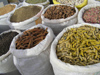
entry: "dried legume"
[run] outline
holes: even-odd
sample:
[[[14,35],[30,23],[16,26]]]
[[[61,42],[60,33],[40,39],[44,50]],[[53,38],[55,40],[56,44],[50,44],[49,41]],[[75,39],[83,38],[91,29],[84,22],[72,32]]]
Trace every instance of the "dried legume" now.
[[[88,23],[99,23],[100,25],[100,7],[95,7],[97,8],[91,8],[85,11],[83,15],[83,20]]]
[[[100,63],[100,29],[98,28],[86,25],[84,26],[82,26],[78,28],[72,28],[64,33],[63,35],[58,42],[56,49],[57,57],[61,60],[66,63],[71,63],[69,64],[83,66],[90,65],[98,63]]]
[[[11,42],[13,39],[18,33],[16,32],[10,32],[0,35],[0,56],[8,52],[9,50],[9,49]]]
[[[56,5],[58,6],[53,6],[47,9],[45,13],[44,12],[44,17],[50,19],[57,19],[66,18],[71,16],[75,14],[76,10],[75,12],[75,8],[68,6],[60,5]]]
[[[22,36],[17,39],[16,44],[16,49],[27,49],[31,48],[35,46],[39,43],[44,39],[45,39],[46,35],[48,34],[47,29],[45,30],[39,27],[37,28],[36,28],[29,30],[25,31]]]
[[[40,3],[46,2],[48,0],[26,0],[27,3],[35,4]]]

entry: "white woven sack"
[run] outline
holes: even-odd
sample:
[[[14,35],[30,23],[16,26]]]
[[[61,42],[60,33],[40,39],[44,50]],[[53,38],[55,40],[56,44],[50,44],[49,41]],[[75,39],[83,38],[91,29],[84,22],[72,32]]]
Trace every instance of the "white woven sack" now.
[[[88,0],[88,4],[91,4],[100,3],[100,1],[92,0]]]
[[[44,12],[45,14],[46,10],[53,6],[61,5],[65,5],[66,7],[66,4],[58,4],[56,5],[50,5],[45,9],[44,10],[41,15],[42,20],[42,24],[43,24],[52,28],[55,34],[58,34],[61,30],[67,26],[77,23],[77,20],[78,10],[75,6],[76,13],[72,16],[64,19],[53,19],[51,20],[44,17]]]
[[[42,12],[44,8],[44,6],[36,4],[27,4],[22,6],[21,6],[18,8],[16,10],[22,7],[28,6],[32,5],[30,6],[37,6],[41,7],[41,9],[39,13],[38,13],[34,16],[33,17],[21,22],[16,22],[18,23],[14,22],[10,22],[10,18],[12,15],[12,14],[8,17],[7,21],[9,24],[10,28],[14,29],[13,28],[15,29],[24,30],[29,28],[35,25],[35,20],[36,20],[40,17]],[[30,23],[31,23],[31,24],[30,25]]]
[[[50,49],[50,45],[53,40],[54,36],[52,29],[46,26],[40,24],[36,26],[34,26],[31,28],[29,29],[33,29],[39,27],[46,29],[47,27],[48,29],[48,34],[47,34],[45,39],[43,40],[37,45],[36,46],[29,49],[24,49],[24,50],[22,49],[18,50],[20,49],[16,49],[15,42],[18,38],[18,37],[23,35],[23,33],[20,34],[14,38],[11,44],[10,49],[11,52],[14,56],[14,63],[17,68],[22,75],[53,75],[53,71],[51,65],[50,66],[49,56],[50,52],[49,54]]]
[[[16,66],[15,68],[13,61],[13,57],[10,51],[7,52],[7,53],[1,56],[0,57],[0,73],[6,73],[11,72],[15,70],[16,70]],[[10,30],[6,31],[0,34],[1,35],[12,31],[13,32],[21,33],[19,32],[21,31],[15,30]]]
[[[86,23],[83,19],[82,17],[85,11],[91,8],[96,8],[94,7],[100,6],[100,4],[91,4],[87,5],[80,10],[78,16],[78,23]]]
[[[85,23],[81,24],[77,24],[72,26],[66,27],[68,28],[62,29],[64,30],[60,32],[53,42],[51,46],[50,59],[51,64],[52,64],[55,75],[100,75],[100,63],[92,65],[84,66],[71,65],[68,63],[63,62],[59,59],[57,58],[56,51],[56,46],[59,40],[66,31],[72,28],[75,28],[86,25],[90,25],[91,26],[100,28],[100,25],[96,24],[92,24]]]
[[[44,5],[48,5],[50,3],[49,0],[45,0],[47,1],[42,3],[36,3],[38,4],[41,5],[39,4]],[[24,0],[23,3],[24,4],[29,4],[31,3],[27,3],[26,0]]]

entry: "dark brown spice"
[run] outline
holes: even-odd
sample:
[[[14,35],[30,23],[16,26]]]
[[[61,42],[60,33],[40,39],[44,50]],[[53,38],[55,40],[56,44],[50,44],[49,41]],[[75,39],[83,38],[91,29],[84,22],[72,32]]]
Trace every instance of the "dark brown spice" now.
[[[33,47],[40,43],[44,38],[45,40],[46,35],[48,34],[47,29],[46,27],[46,30],[43,29],[39,27],[37,28],[31,29],[24,32],[23,31],[23,35],[17,39],[16,44],[16,49],[28,49]]]
[[[57,19],[66,18],[71,16],[75,14],[76,10],[75,12],[75,8],[68,6],[60,5],[56,5],[58,6],[53,6],[46,10],[45,14],[44,12],[44,17],[50,19]]]
[[[10,45],[13,39],[18,33],[16,32],[10,32],[0,35],[0,56],[8,52]]]

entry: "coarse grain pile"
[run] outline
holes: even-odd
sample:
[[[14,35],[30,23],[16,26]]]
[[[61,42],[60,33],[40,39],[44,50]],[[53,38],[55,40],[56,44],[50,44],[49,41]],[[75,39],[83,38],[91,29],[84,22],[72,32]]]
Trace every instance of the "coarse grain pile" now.
[[[88,23],[96,23],[100,24],[100,7],[94,7],[96,8],[91,8],[85,11],[83,15],[83,20]]]
[[[8,52],[9,50],[10,45],[13,39],[18,33],[16,32],[10,32],[0,35],[0,56]]]
[[[8,3],[14,3],[18,2],[18,0],[8,0]]]
[[[74,5],[79,5],[83,3],[85,1],[83,0],[58,0],[56,1],[61,3],[62,4],[73,5],[76,6]]]
[[[46,27],[46,30],[43,29],[39,27],[37,28],[36,28],[29,30],[25,31],[22,36],[17,39],[16,44],[16,49],[28,49],[33,47],[40,43],[44,38],[45,40],[46,35],[48,34],[47,29]]]
[[[27,3],[35,4],[40,3],[46,2],[48,0],[26,0]]]
[[[72,28],[65,32],[58,42],[56,49],[57,57],[61,60],[66,63],[71,63],[69,64],[83,66],[90,65],[98,63],[100,63],[100,29],[98,28],[86,25],[84,26],[82,26],[78,28]]]
[[[58,6],[53,6],[47,9],[45,13],[44,12],[44,17],[50,19],[62,19],[63,18],[64,19],[69,17],[75,14],[76,10],[75,12],[75,8],[69,6],[63,5],[56,5]]]
[[[8,13],[15,9],[16,6],[15,5],[11,5],[9,4],[5,6],[0,8],[0,16]]]
[[[10,21],[13,22],[21,22],[28,19],[33,17],[40,12],[41,8],[42,7],[36,6],[24,6],[26,7],[22,7],[16,10],[12,16],[11,15]]]

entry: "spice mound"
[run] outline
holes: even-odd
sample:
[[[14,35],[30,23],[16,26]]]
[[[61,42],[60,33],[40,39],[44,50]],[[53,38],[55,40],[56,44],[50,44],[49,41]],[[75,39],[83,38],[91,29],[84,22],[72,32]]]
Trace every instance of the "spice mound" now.
[[[14,3],[19,2],[19,0],[8,0],[8,3]]]
[[[8,52],[9,50],[10,45],[13,39],[18,33],[16,32],[10,32],[0,35],[0,56]]]
[[[8,13],[15,9],[16,6],[15,5],[11,5],[9,4],[5,6],[0,8],[0,16]]]
[[[46,2],[48,0],[26,0],[27,3],[35,4],[40,3]]]
[[[47,9],[45,13],[44,12],[44,17],[50,19],[60,19],[64,18],[64,19],[69,17],[75,14],[76,10],[75,12],[75,8],[68,6],[60,5],[56,5],[58,6],[53,6]]]
[[[83,3],[85,1],[83,0],[58,0],[56,1],[61,3],[61,4],[74,5],[79,5]]]
[[[28,30],[24,32],[23,31],[23,35],[17,39],[16,44],[16,49],[28,49],[33,47],[40,43],[41,41],[45,39],[46,35],[48,34],[47,29],[45,30],[39,27],[37,28],[33,28],[35,29]]]
[[[33,17],[40,12],[41,8],[42,7],[36,6],[24,6],[26,7],[22,7],[16,10],[12,16],[11,15],[10,21],[13,22],[21,22],[28,19]]]
[[[58,42],[56,49],[56,53],[58,58],[59,59],[66,63],[70,63],[72,65],[76,65],[83,66],[90,65],[98,63],[100,63],[100,29],[98,28],[86,25],[84,26],[82,26],[78,28],[72,28],[64,33],[63,35]]]
[[[85,11],[83,15],[83,20],[88,23],[96,23],[100,24],[100,7],[95,7],[97,8],[91,8]]]

